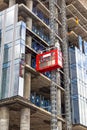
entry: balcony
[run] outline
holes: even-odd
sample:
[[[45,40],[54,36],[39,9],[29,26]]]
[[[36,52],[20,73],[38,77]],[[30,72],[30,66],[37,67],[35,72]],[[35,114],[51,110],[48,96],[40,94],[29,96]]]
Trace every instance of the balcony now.
[[[73,7],[74,5],[76,9],[79,10],[80,13],[86,18],[87,18],[87,4],[86,6],[87,3],[83,2],[83,0],[66,0],[67,4],[67,5],[72,4],[73,4]],[[85,3],[85,4],[84,5],[84,3]]]
[[[87,32],[80,24],[76,24],[76,20],[72,17],[73,18],[69,18],[67,21],[68,27],[70,31],[73,31],[77,34],[75,35],[79,35],[85,40],[87,40]]]
[[[71,4],[67,6],[67,17],[70,18],[71,17],[78,18],[79,22],[79,23],[83,28],[87,30],[87,19],[78,11],[80,10],[76,10],[78,9],[72,4]]]
[[[13,97],[6,99],[0,101],[0,106],[7,106],[9,109],[10,118],[13,119],[13,118],[15,119],[15,117],[16,111],[17,113],[16,117],[20,117],[20,113],[21,109],[24,109],[25,107],[30,108],[31,112],[30,110],[30,118],[31,122],[30,127],[32,129],[37,129],[41,128],[43,130],[46,128],[48,128],[48,130],[50,130],[50,123],[51,113],[45,110],[44,109],[37,106],[33,104],[28,100],[23,98],[24,97],[16,96],[14,97]],[[65,121],[62,117],[58,116],[57,118],[58,120],[63,122],[64,124],[65,122]],[[17,128],[19,125],[20,127],[20,119],[18,118],[16,118],[17,123],[16,121]],[[13,120],[11,120],[12,123],[11,124],[15,124],[15,120],[14,119],[14,123],[12,122]]]

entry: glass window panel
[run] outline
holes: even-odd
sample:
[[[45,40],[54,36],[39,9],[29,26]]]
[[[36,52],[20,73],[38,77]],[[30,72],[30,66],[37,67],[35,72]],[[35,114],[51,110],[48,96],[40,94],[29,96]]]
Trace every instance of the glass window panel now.
[[[78,93],[77,82],[73,83],[71,83],[71,92],[73,95],[77,95]]]
[[[6,17],[6,27],[11,25],[14,24],[14,10],[10,10],[12,11],[7,12]]]
[[[80,96],[79,101],[79,110],[80,120],[81,125],[82,123],[82,101]]]
[[[2,26],[2,16],[0,12],[0,30]]]
[[[18,59],[15,59],[14,62],[14,64],[20,64],[18,63],[22,60]]]
[[[0,66],[1,64],[1,46],[0,48]]]
[[[81,112],[82,116],[82,123],[84,126],[84,119],[85,121],[84,114],[84,100],[82,98],[82,114]]]
[[[21,43],[21,39],[19,39],[15,41],[15,45],[20,44]]]
[[[70,74],[71,78],[71,79],[75,79],[77,76],[76,71],[76,67],[72,67],[71,72],[71,76]]]
[[[4,16],[2,11],[0,14],[0,30],[2,27],[2,23],[4,23]]]
[[[1,42],[2,38],[1,40],[2,35],[1,28],[0,30],[0,48],[1,46]]]
[[[83,53],[79,52],[81,51],[76,48],[76,62],[80,67],[81,65],[82,57],[81,54]]]
[[[23,40],[25,40],[25,36],[26,30],[24,25],[20,25],[16,27],[16,39],[15,37],[16,40],[20,38]]]
[[[75,54],[75,50],[74,50],[71,48],[69,48],[69,56],[70,64],[75,64],[76,63]]]
[[[78,66],[77,67],[77,78],[81,79],[82,81],[82,67]]]
[[[72,99],[72,114],[73,122],[74,124],[78,124],[79,122],[79,110],[78,103],[78,99],[74,99],[73,101]]]
[[[86,125],[86,120],[85,111],[86,113],[85,108],[86,110],[85,105],[85,99],[84,102],[84,106],[83,104],[84,110],[84,125]]]
[[[25,26],[21,25],[21,37],[24,41],[25,40],[26,30]]]
[[[15,64],[14,67],[14,88],[13,95],[17,95],[18,94],[19,86],[19,64]]]
[[[85,65],[84,74],[84,79],[86,84],[87,82],[87,58],[85,56],[85,60],[84,67]]]
[[[24,54],[25,52],[25,47],[22,43],[21,45],[21,54]]]
[[[12,53],[12,47],[9,47],[9,44],[5,44],[4,47],[4,56],[3,63],[5,63],[11,60],[12,58],[11,51]]]
[[[7,63],[3,63],[3,68],[7,68],[10,67],[11,62],[5,62]]]
[[[80,95],[79,96],[79,101],[78,99],[79,103],[79,118],[81,124],[81,113],[80,115],[81,111],[81,106]]]
[[[85,106],[86,104],[85,109],[85,113],[87,113],[87,101],[86,103]],[[85,116],[86,118],[86,127],[87,125],[87,116]]]
[[[17,26],[16,29],[16,33],[15,38],[16,40],[20,38],[21,35],[20,26]]]
[[[10,75],[9,77],[10,72],[10,68],[4,68],[2,71],[2,93],[1,98],[5,98],[8,97],[9,93],[9,79]]]
[[[84,52],[87,57],[87,42],[85,40],[84,42]]]
[[[20,44],[17,44],[15,47],[15,54],[14,59],[20,58]]]
[[[86,112],[86,100],[84,100],[84,116]],[[85,118],[84,120],[84,124],[86,127],[86,116],[83,118]]]
[[[83,42],[82,44],[82,37],[80,36],[79,35],[78,40],[79,48],[82,53],[82,48],[83,50],[82,46]]]
[[[8,43],[13,41],[13,29],[6,31],[5,34],[5,43]]]
[[[78,93],[81,95],[82,92],[81,89],[82,88],[80,82],[78,80]]]

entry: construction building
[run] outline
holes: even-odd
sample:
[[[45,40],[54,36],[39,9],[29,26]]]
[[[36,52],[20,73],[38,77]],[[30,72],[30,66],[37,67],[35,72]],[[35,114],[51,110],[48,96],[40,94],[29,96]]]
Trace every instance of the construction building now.
[[[87,41],[87,4],[87,0],[0,0],[0,130],[45,130],[43,129],[50,130],[87,130],[87,93]],[[36,56],[45,52],[55,51],[55,48],[62,52],[62,59],[63,63],[62,67],[58,67],[52,71],[49,68],[49,71],[40,72],[36,70]]]

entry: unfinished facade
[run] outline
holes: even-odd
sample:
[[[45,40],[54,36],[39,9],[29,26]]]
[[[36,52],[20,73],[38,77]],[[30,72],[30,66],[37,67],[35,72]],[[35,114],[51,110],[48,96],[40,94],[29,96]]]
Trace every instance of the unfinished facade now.
[[[50,12],[51,5],[50,4],[50,0],[0,0],[0,130],[37,130],[35,129],[42,130],[50,130],[52,121],[51,118],[51,110],[52,110],[51,106],[52,102],[51,99],[50,90],[52,75],[50,71],[44,73],[40,73],[36,71],[36,55],[40,52],[48,49],[53,46],[50,39],[50,35],[52,31],[52,27],[50,23]],[[56,96],[57,114],[56,118],[57,122],[57,129],[60,130],[86,130],[87,124],[87,118],[84,118],[86,112],[86,83],[83,77],[83,79],[81,87],[84,86],[84,93],[80,93],[83,89],[78,90],[79,86],[79,80],[77,75],[77,71],[76,64],[78,60],[78,55],[76,60],[75,57],[75,50],[80,51],[86,61],[87,57],[86,56],[87,53],[86,44],[87,37],[86,39],[87,32],[86,27],[87,18],[86,13],[87,9],[86,8],[86,4],[85,0],[81,1],[82,0],[54,0],[54,7],[55,9],[53,13],[55,14],[54,20],[55,24],[55,41],[63,54],[63,62],[64,64],[62,69],[57,69],[57,81],[52,83],[56,86]],[[81,72],[84,78],[83,71],[84,67],[85,79],[86,77],[86,62],[83,68],[82,68]],[[79,97],[84,100],[85,103],[79,100]],[[79,62],[83,66],[84,62]],[[73,78],[76,74],[75,81]],[[61,12],[63,8],[65,12]],[[71,60],[73,56],[75,60]],[[83,5],[85,1],[85,6]],[[65,45],[63,44],[65,40]],[[69,54],[69,59],[67,58]],[[80,116],[83,114],[82,118]],[[74,69],[74,74],[72,74],[73,72]],[[83,108],[83,104],[84,106],[84,111]],[[75,66],[73,70],[74,64]]]

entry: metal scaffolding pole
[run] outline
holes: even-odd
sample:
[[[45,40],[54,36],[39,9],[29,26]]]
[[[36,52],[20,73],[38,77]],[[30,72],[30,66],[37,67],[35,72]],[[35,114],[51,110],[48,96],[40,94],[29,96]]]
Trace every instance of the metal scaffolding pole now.
[[[58,130],[58,126],[57,121],[58,123],[57,116],[57,109],[58,111],[57,106],[57,86],[55,84],[57,80],[56,76],[57,77],[58,77],[57,74],[56,70],[54,70],[51,72],[52,78],[52,80],[50,90],[51,104],[51,130]],[[49,3],[50,17],[50,29],[51,27],[50,38],[51,46],[54,46],[55,48],[55,39],[56,41],[55,35],[56,31],[55,20],[55,5],[54,4],[55,0],[50,0]]]
[[[49,4],[50,16],[50,26],[51,30],[50,35],[50,41],[51,47],[52,45],[55,46],[55,18],[54,13],[55,15],[54,9],[55,5],[54,7],[54,0],[49,0]]]
[[[64,80],[65,94],[65,108],[66,122],[66,130],[72,130],[71,119],[71,109],[70,105],[71,107],[70,102],[70,88],[69,81],[70,83],[69,76],[69,67],[68,62],[69,64],[68,55],[68,48],[67,35],[66,20],[66,5],[65,0],[60,1],[62,2],[61,5],[61,11],[62,25],[62,34],[63,42],[62,47],[64,60],[63,65],[64,63],[63,67],[64,71]]]

